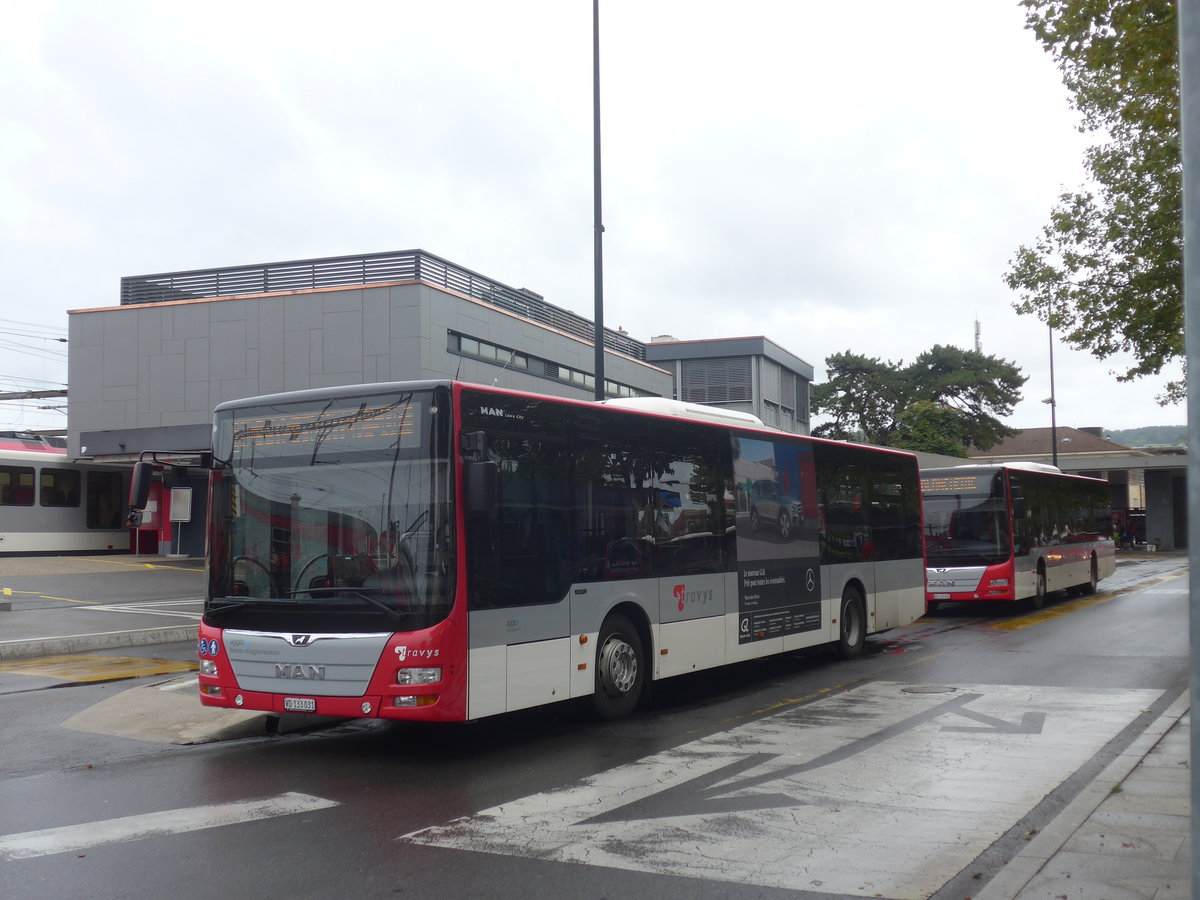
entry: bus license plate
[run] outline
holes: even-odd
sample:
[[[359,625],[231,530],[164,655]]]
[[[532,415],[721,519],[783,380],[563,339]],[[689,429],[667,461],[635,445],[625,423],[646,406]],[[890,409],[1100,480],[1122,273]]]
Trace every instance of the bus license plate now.
[[[284,711],[293,712],[307,712],[311,713],[316,711],[316,703],[315,699],[309,698],[300,698],[288,697],[283,699],[283,707]]]
[[[937,593],[933,595],[933,600],[950,600],[951,596],[949,593]]]

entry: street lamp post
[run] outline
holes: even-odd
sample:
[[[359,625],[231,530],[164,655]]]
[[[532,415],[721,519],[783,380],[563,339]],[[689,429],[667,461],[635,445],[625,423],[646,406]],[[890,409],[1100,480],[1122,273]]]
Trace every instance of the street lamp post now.
[[[1051,435],[1052,465],[1058,467],[1058,459],[1056,417],[1056,405],[1054,379],[1053,344],[1053,327],[1049,326],[1049,354],[1050,388],[1050,397],[1043,401],[1050,406],[1051,416]]]
[[[599,0],[593,0],[593,51],[594,175],[594,353],[595,382],[594,395],[597,401],[605,399],[604,349],[602,236],[604,231],[601,212],[601,151],[600,128],[600,73],[599,50]]]

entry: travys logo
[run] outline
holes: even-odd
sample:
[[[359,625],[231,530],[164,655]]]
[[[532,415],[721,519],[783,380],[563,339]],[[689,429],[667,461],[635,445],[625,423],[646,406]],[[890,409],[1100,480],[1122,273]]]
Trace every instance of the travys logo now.
[[[409,658],[418,659],[432,659],[440,656],[440,649],[410,649],[405,645],[401,645],[394,648],[399,661],[404,661]]]
[[[687,590],[686,585],[681,584],[675,586],[673,590],[673,594],[677,601],[679,611],[682,612],[685,608],[686,604],[696,604],[705,605],[712,599],[713,595],[712,589],[693,590]]]

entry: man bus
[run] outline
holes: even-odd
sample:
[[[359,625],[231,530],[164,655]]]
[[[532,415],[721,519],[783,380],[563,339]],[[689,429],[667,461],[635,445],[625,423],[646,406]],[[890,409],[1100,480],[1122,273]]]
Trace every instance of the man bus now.
[[[1041,609],[1048,593],[1062,590],[1093,594],[1099,581],[1115,571],[1115,546],[1112,538],[1111,497],[1107,481],[1062,473],[1057,467],[1030,462],[1014,462],[996,465],[967,465],[923,470],[921,476],[927,564],[927,601],[931,611],[944,602],[1026,602]]]
[[[821,644],[835,644],[846,658],[860,653],[866,635],[910,623],[925,609],[918,469],[912,454],[794,436],[764,427],[754,416],[667,400],[583,402],[442,380],[308,390],[223,403],[215,412],[207,593],[198,644],[200,698],[205,705],[276,712],[436,721],[461,721],[586,696],[601,716],[615,719],[632,711],[650,681]],[[789,529],[749,527],[753,486],[766,479],[797,500]]]

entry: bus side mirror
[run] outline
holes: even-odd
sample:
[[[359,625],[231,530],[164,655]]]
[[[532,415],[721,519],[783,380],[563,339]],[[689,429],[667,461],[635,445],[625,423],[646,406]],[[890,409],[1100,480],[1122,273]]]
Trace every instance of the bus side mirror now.
[[[154,467],[152,463],[140,461],[134,464],[129,497],[129,506],[133,509],[140,510],[145,508],[149,499],[150,486],[153,480]]]
[[[481,515],[491,515],[496,504],[498,482],[497,465],[493,462],[466,462],[464,466],[464,489],[465,509],[468,514]]]
[[[1013,511],[1014,519],[1021,520],[1026,517],[1026,505],[1024,497],[1013,497]]]

